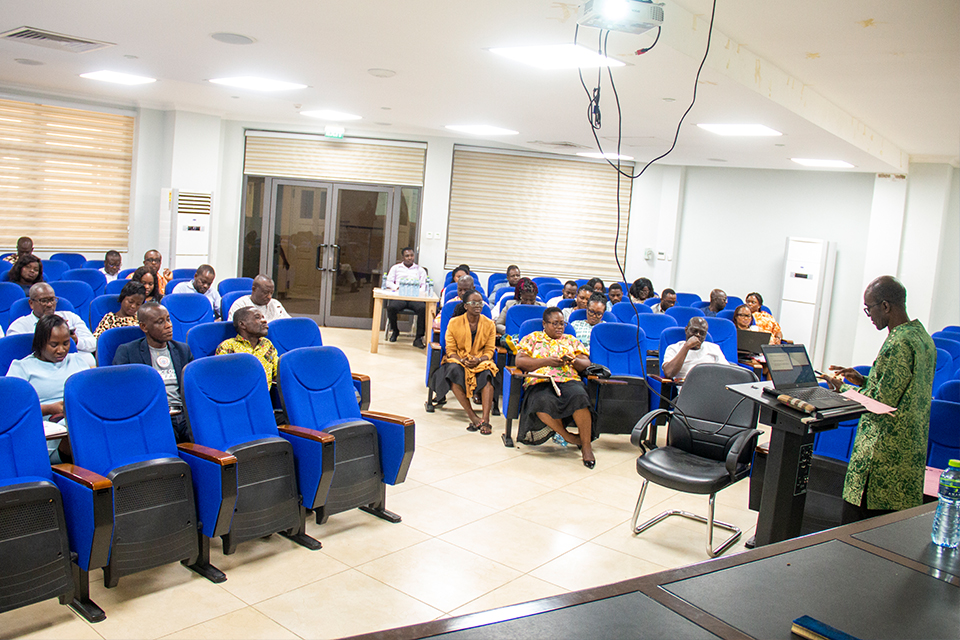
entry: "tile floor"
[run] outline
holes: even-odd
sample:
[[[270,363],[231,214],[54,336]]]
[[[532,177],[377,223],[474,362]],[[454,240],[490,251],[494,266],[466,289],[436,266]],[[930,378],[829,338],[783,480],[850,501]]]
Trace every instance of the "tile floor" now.
[[[603,435],[594,445],[598,466],[592,471],[582,466],[576,449],[548,445],[507,449],[502,444],[503,418],[493,418],[494,435],[466,432],[467,419],[451,394],[449,404],[431,415],[422,410],[425,397],[423,355],[404,336],[395,344],[381,344],[379,354],[369,354],[369,331],[324,328],[324,343],[344,349],[354,370],[372,377],[372,409],[414,417],[417,424],[417,448],[406,483],[389,489],[388,507],[403,517],[402,523],[390,524],[357,510],[333,516],[323,527],[308,521],[308,533],[322,541],[323,549],[312,553],[278,536],[241,545],[235,556],[223,556],[215,541],[211,561],[229,575],[226,583],[215,585],[175,564],[123,578],[116,589],[104,589],[99,570],[93,574],[92,597],[107,613],[107,619],[93,626],[53,600],[0,615],[0,638],[336,638],[493,608],[600,585],[705,560],[703,526],[681,519],[665,522],[636,538],[628,525],[641,483],[633,465],[638,452],[626,436]],[[743,551],[742,541],[752,535],[758,516],[747,509],[747,480],[719,494],[717,517],[744,528],[743,539],[728,554]],[[706,514],[706,499],[650,486],[643,511],[647,518],[672,505]]]

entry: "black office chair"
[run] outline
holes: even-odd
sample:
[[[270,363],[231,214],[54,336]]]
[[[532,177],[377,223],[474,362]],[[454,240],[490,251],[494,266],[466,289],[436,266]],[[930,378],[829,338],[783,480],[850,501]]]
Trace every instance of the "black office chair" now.
[[[635,536],[671,516],[676,515],[707,524],[707,552],[710,557],[720,556],[741,537],[741,529],[714,519],[716,493],[749,475],[754,451],[760,431],[755,428],[758,420],[759,404],[748,402],[742,406],[743,400],[725,388],[725,385],[758,381],[753,373],[742,368],[720,364],[701,364],[691,370],[677,399],[674,412],[663,409],[651,411],[638,422],[631,435],[631,442],[642,448],[648,426],[659,416],[668,415],[668,430],[667,445],[647,452],[637,459],[637,470],[643,481],[631,525]],[[637,525],[647,486],[651,482],[682,492],[709,495],[709,508],[707,517],[676,509],[666,511],[641,525]],[[712,547],[714,525],[734,533],[716,548]]]

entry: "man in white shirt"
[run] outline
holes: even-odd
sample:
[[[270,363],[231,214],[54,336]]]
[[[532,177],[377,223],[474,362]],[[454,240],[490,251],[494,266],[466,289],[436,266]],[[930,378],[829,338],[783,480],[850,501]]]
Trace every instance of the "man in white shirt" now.
[[[122,258],[120,253],[114,250],[111,250],[106,252],[104,259],[104,266],[99,271],[104,274],[107,282],[110,282],[116,280],[122,265]]]
[[[516,265],[511,265],[507,267],[506,274],[507,278],[506,280],[496,284],[493,289],[489,293],[489,295],[492,299],[498,291],[504,288],[515,289],[517,283],[521,277],[520,268]]]
[[[576,298],[578,293],[579,288],[577,284],[574,280],[569,280],[564,283],[561,295],[554,297],[547,301],[547,306],[556,306],[562,300]]]
[[[93,354],[96,350],[96,340],[85,323],[77,314],[67,311],[57,311],[57,298],[52,287],[46,283],[37,283],[30,287],[29,304],[33,312],[15,320],[8,326],[7,335],[26,334],[33,334],[37,323],[41,317],[55,313],[67,322],[71,338],[76,345],[78,351],[91,366],[95,366],[95,360]]]
[[[212,285],[216,276],[214,268],[206,264],[198,266],[193,280],[189,282],[182,282],[174,287],[173,293],[199,293],[205,296],[210,301],[216,318],[220,318],[221,314],[219,294]]]
[[[232,321],[234,315],[239,309],[247,307],[255,307],[261,314],[267,322],[277,319],[290,317],[281,303],[273,298],[274,284],[270,278],[262,274],[254,277],[251,294],[238,299],[233,303],[228,311],[227,321]]]
[[[717,344],[706,341],[706,337],[708,325],[706,319],[699,316],[691,317],[685,330],[686,340],[672,344],[666,348],[663,361],[663,374],[669,378],[685,378],[693,367],[702,363],[712,363],[729,364],[724,357],[720,348]]]
[[[395,342],[399,334],[397,326],[397,317],[400,312],[407,310],[416,314],[417,320],[417,332],[413,345],[418,348],[425,348],[424,344],[426,307],[425,303],[414,301],[390,300],[385,303],[391,333],[387,339],[391,342]],[[397,291],[400,285],[400,280],[406,278],[419,280],[421,293],[426,285],[426,273],[424,269],[415,263],[415,253],[412,247],[404,247],[401,253],[403,261],[391,267],[383,282],[383,289]],[[379,318],[373,320],[379,323]]]

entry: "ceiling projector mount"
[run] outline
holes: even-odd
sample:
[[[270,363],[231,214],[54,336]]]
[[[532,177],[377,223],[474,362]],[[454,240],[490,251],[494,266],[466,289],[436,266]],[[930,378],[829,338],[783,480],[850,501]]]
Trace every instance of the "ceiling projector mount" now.
[[[662,26],[664,17],[663,3],[655,3],[649,0],[587,0],[579,8],[577,21],[579,25],[606,30],[618,31],[636,34],[641,34],[652,29]]]

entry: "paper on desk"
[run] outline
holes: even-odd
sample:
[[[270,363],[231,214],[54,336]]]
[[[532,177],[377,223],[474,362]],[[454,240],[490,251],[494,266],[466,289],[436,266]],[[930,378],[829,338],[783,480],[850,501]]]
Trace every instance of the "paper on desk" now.
[[[850,389],[840,394],[849,399],[857,401],[866,408],[868,412],[875,414],[889,414],[895,412],[896,408],[890,406],[868,397],[852,389]]]

